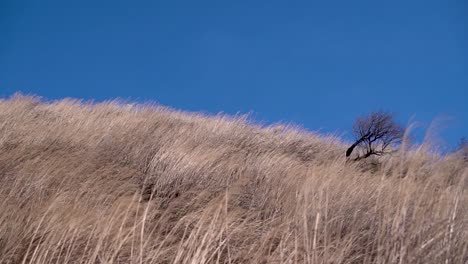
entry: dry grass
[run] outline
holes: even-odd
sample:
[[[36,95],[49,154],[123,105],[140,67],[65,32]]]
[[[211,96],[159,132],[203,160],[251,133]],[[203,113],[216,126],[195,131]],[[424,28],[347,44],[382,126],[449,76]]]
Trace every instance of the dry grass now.
[[[43,102],[36,98],[17,96],[0,102],[0,263],[468,263],[468,226],[467,163],[455,155],[440,157],[422,149],[402,151],[375,164],[345,163],[344,154],[346,147],[337,139],[282,126],[263,127],[250,123],[243,117],[214,116],[210,117],[153,106],[131,106],[116,102],[93,104],[70,100]]]

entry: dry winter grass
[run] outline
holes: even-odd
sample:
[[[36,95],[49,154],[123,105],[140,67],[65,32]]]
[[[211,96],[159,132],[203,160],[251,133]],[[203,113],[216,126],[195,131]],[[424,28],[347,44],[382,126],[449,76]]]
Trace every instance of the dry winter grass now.
[[[44,102],[32,97],[17,96],[0,101],[0,263],[468,263],[468,226],[467,163],[455,155],[440,157],[422,148],[405,149],[376,163],[345,162],[344,155],[346,148],[338,139],[282,126],[263,127],[250,123],[242,117],[212,116],[179,112],[155,106],[134,106],[113,102],[94,104],[71,100]]]

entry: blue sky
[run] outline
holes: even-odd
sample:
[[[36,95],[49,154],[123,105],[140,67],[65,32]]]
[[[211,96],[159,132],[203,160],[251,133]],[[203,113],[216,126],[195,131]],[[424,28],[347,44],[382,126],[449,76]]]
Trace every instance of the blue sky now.
[[[74,97],[100,101],[115,98],[155,102],[183,110],[233,114],[251,112],[254,119],[263,123],[291,122],[309,129],[346,135],[357,115],[380,109],[396,112],[400,121],[405,124],[412,118],[427,126],[434,119],[444,120],[445,130],[439,131],[439,136],[453,147],[462,136],[468,136],[468,4],[462,0],[418,1],[124,1],[55,1],[1,0],[0,5],[0,96],[5,97],[18,91],[35,94],[51,99]],[[421,138],[424,129],[420,127],[415,136]]]

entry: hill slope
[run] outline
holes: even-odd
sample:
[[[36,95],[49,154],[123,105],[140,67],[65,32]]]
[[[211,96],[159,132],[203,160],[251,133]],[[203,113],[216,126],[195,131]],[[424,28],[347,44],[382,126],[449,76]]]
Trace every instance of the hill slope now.
[[[380,161],[380,165],[370,167],[361,163],[346,163],[343,154],[346,147],[336,139],[282,126],[263,127],[250,123],[243,118],[220,116],[209,117],[198,114],[179,112],[161,107],[120,104],[116,102],[93,104],[70,100],[43,102],[36,98],[16,96],[0,102],[0,263],[341,263],[466,263],[468,259],[468,207],[466,163],[454,155],[440,158],[423,151],[405,151]]]

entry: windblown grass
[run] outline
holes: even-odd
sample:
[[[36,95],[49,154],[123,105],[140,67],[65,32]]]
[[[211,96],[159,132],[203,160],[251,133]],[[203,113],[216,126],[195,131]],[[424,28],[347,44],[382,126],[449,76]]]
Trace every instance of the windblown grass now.
[[[468,226],[467,163],[455,155],[439,156],[420,149],[408,149],[374,163],[346,163],[344,156],[346,146],[336,138],[323,136],[281,125],[265,127],[253,124],[243,117],[215,116],[210,117],[148,105],[131,105],[115,102],[93,104],[72,100],[45,102],[33,97],[17,96],[0,101],[0,263],[468,263]]]

